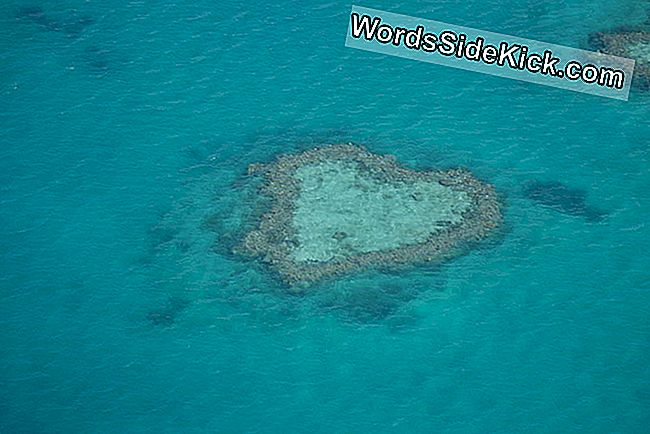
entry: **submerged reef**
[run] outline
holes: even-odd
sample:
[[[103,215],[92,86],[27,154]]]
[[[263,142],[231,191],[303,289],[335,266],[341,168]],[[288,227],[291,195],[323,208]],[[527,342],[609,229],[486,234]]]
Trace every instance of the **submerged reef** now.
[[[599,209],[589,206],[587,202],[587,192],[580,189],[570,187],[558,181],[533,181],[524,186],[524,193],[525,197],[543,206],[548,207],[565,214],[582,217],[591,222],[598,222],[603,220],[607,215],[607,213]]]
[[[609,31],[592,33],[589,37],[589,42],[590,48],[601,52],[607,54],[635,59],[636,63],[634,72],[633,83],[637,88],[644,90],[650,90],[650,33],[647,29],[635,28],[620,28]]]
[[[303,286],[327,277],[378,267],[394,267],[447,259],[460,254],[468,244],[485,238],[502,220],[499,201],[493,187],[476,179],[471,173],[463,169],[424,171],[414,171],[401,167],[393,157],[373,154],[362,147],[350,144],[343,144],[316,148],[296,154],[282,155],[272,163],[249,165],[249,175],[264,177],[260,189],[261,198],[269,204],[255,228],[245,235],[237,252],[259,257],[277,271],[285,284]]]
[[[147,317],[153,325],[169,327],[174,324],[177,317],[189,304],[187,300],[175,297],[170,297],[165,304],[157,309],[150,312]]]
[[[62,33],[70,37],[78,37],[84,30],[88,26],[94,23],[94,19],[91,16],[79,14],[76,10],[69,11],[63,17],[57,18],[53,18],[45,13],[42,7],[35,5],[23,6],[16,11],[16,19],[34,24],[45,30]]]

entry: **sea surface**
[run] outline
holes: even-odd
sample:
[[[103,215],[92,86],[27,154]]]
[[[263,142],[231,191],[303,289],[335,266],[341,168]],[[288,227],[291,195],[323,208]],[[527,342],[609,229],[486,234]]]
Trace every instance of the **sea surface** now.
[[[650,96],[633,90],[628,103],[344,47],[351,2],[161,1],[6,0],[0,6],[0,433],[218,432],[433,433],[541,432],[642,433],[650,426]],[[504,203],[505,224],[498,234],[466,255],[445,264],[369,272],[325,282],[301,295],[290,295],[268,268],[231,252],[257,199],[245,186],[246,165],[318,145],[342,142],[361,143],[373,152],[392,154],[410,169],[465,166],[496,187]],[[585,49],[589,33],[623,25],[637,25],[648,19],[648,1],[487,0],[423,2],[372,0],[362,6]]]

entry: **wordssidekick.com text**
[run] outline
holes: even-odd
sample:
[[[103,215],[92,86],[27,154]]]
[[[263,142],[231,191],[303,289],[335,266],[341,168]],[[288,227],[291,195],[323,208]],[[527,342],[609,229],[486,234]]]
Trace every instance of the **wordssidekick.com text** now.
[[[434,55],[446,56],[503,68],[508,68],[532,74],[539,74],[564,80],[579,81],[587,84],[617,89],[622,89],[627,79],[625,71],[609,67],[587,64],[574,60],[563,62],[549,50],[539,53],[531,52],[525,44],[509,43],[505,41],[493,45],[484,43],[486,38],[479,36],[469,41],[466,34],[447,29],[436,33],[426,32],[424,26],[420,25],[410,29],[382,23],[381,17],[360,14],[353,12],[351,16],[351,37],[357,39],[374,40],[382,44],[405,47],[410,50],[417,50]]]

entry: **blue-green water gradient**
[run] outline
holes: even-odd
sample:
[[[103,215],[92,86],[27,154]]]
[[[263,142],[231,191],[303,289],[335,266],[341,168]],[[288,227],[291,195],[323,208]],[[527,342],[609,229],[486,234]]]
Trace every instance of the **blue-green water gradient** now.
[[[650,224],[650,95],[636,92],[624,102],[345,48],[350,2],[138,1],[45,1],[39,3],[50,25],[21,9],[34,3],[5,1],[0,11],[0,432],[85,432],[549,432],[642,433],[650,423]],[[465,166],[496,186],[505,203],[505,227],[496,239],[449,264],[391,272],[379,270],[322,284],[317,295],[288,296],[264,267],[229,254],[241,212],[254,204],[241,182],[247,164],[320,144],[344,141],[366,144],[371,151],[393,154],[410,168]],[[364,6],[583,49],[591,32],[646,21],[648,2],[495,0],[402,2],[372,0]],[[593,221],[532,202],[521,190],[531,180],[556,181],[585,192],[589,206],[607,211],[605,220]]]

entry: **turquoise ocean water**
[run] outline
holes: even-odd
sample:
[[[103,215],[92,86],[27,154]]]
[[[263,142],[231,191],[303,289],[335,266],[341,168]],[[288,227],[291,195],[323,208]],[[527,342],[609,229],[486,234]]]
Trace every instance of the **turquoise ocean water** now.
[[[49,0],[38,3],[4,1],[0,9],[0,433],[99,432],[548,432],[640,433],[650,425],[650,224],[650,95],[633,92],[628,103],[345,48],[350,2],[114,1]],[[265,268],[229,254],[240,215],[252,202],[241,182],[247,164],[320,144],[345,141],[365,144],[373,152],[390,153],[411,168],[466,166],[498,188],[506,205],[504,230],[493,241],[450,263],[395,272],[377,271],[324,283],[309,294],[289,297]],[[582,48],[591,32],[646,20],[650,3],[642,1],[539,1],[397,2],[373,0],[363,6]],[[586,193],[589,206],[608,213],[600,222],[541,206],[521,193],[531,180],[556,181]],[[44,14],[28,13],[27,6],[40,6]]]

